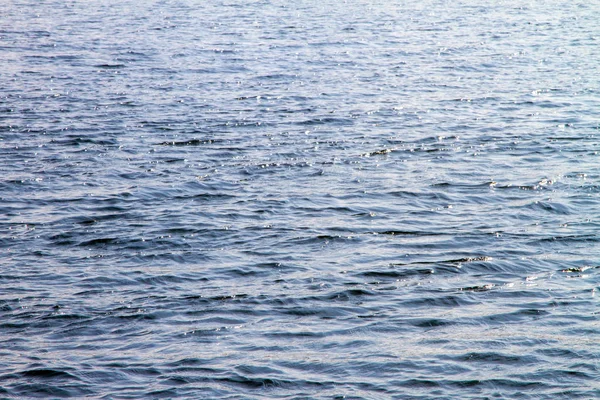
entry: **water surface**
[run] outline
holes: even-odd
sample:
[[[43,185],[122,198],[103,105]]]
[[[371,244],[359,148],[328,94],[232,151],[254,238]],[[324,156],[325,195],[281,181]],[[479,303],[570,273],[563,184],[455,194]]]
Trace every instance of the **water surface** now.
[[[323,0],[279,1],[22,1],[0,3],[0,340],[0,397],[275,399],[594,398],[600,396],[598,301],[596,293],[600,281],[599,44],[598,6],[585,2],[461,1]]]

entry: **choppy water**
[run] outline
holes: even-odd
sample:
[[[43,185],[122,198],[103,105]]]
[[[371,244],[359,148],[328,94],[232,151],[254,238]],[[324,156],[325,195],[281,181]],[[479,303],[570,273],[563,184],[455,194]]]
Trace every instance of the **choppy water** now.
[[[0,4],[0,397],[275,399],[600,398],[598,295],[600,280],[600,166],[599,7],[592,2],[327,0],[195,1],[8,1]]]

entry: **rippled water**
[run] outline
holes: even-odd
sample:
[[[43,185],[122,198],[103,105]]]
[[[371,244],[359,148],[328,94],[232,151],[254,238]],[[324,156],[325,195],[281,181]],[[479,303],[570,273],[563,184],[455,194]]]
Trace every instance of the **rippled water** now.
[[[600,184],[599,7],[592,2],[332,0],[100,1],[7,1],[0,8],[0,397],[275,399],[600,398],[598,298],[600,275]]]

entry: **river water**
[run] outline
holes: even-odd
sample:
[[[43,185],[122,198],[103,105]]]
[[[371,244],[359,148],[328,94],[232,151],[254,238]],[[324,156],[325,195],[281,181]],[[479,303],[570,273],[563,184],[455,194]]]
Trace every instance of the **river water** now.
[[[600,84],[600,8],[594,2],[445,0],[323,0],[107,1],[5,0],[0,6],[0,397],[5,398],[403,399],[476,398],[571,399],[600,397],[600,332],[597,288],[600,284]]]

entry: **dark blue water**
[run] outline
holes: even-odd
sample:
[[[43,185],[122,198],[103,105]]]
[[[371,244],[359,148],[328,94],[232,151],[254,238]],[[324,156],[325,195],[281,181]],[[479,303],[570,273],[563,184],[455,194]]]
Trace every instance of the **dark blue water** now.
[[[567,399],[600,397],[600,331],[597,289],[600,284],[600,42],[599,7],[592,2],[327,0],[103,1],[7,1],[0,3],[0,398],[394,399],[483,398]]]

